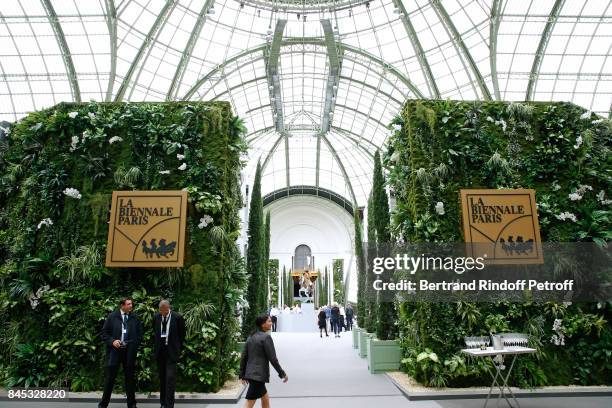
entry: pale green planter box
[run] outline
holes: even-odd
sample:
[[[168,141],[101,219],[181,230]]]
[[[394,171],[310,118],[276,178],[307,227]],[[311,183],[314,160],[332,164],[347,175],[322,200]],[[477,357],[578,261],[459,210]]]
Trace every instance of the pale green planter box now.
[[[361,329],[358,334],[358,341],[359,355],[362,359],[363,358],[367,357],[367,342],[366,344],[367,339],[372,335],[364,330],[366,329]]]
[[[355,327],[353,327],[352,332],[352,345],[354,349],[357,349],[359,346],[359,341],[358,332],[362,329]]]
[[[379,340],[373,337],[367,341],[367,354],[369,371],[373,374],[388,371],[395,371],[399,370],[402,357],[401,349],[398,340]]]

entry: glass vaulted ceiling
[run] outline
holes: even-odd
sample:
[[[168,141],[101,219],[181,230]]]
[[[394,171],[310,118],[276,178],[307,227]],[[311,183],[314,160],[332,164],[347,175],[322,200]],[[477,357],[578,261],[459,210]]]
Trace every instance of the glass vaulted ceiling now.
[[[406,98],[429,98],[570,101],[608,117],[612,98],[611,1],[601,0],[370,0],[279,0],[4,0],[0,2],[0,120],[14,121],[31,111],[65,101],[97,101],[230,100],[235,112],[244,119],[249,130],[250,160],[245,172],[246,184],[251,182],[257,160],[264,164],[263,194],[291,185],[310,185],[330,189],[363,206],[370,187],[373,151],[384,144],[389,132],[386,127]]]

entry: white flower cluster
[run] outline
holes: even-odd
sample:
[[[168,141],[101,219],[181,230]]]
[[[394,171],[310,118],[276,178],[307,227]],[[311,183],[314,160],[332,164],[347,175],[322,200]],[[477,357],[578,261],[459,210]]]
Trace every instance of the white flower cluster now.
[[[71,197],[77,199],[81,199],[82,197],[81,193],[77,189],[73,188],[66,188],[63,192],[66,196]]]
[[[575,148],[573,149],[578,149],[583,144],[583,140],[582,136],[579,135],[576,139],[575,143],[573,147]]]
[[[92,120],[96,118],[96,117],[95,113],[91,112],[89,112],[88,115],[91,121]]]
[[[443,202],[437,202],[435,206],[436,213],[440,215],[444,215],[445,213],[444,206]]]
[[[72,111],[74,112],[69,112],[68,115],[71,119],[75,119],[78,115],[78,112],[76,111]]]
[[[69,150],[71,152],[75,151],[80,140],[78,136],[73,136],[71,139],[71,146]]]
[[[201,229],[205,228],[207,226],[211,223],[212,223],[213,219],[210,215],[205,215],[200,219],[200,223],[198,224],[198,228]]]
[[[393,130],[397,132],[397,131],[401,131],[402,129],[402,125],[398,124],[393,124],[392,126]]]
[[[40,303],[40,299],[44,293],[48,291],[50,288],[49,284],[39,288],[36,292],[37,293],[32,293],[29,295],[29,299],[32,309],[35,309],[38,305]]]
[[[565,344],[565,336],[564,334],[565,330],[562,326],[562,322],[561,319],[555,319],[554,323],[552,328],[555,333],[552,335],[551,339],[551,343],[552,343],[557,346],[564,346]]]
[[[597,200],[603,205],[608,205],[612,204],[612,199],[605,199],[605,194],[604,190],[601,190],[596,196]]]
[[[162,170],[158,172],[160,173],[159,174],[165,175],[170,174],[170,171],[168,170]]]
[[[490,122],[490,123],[494,123],[495,125],[500,126],[502,127],[502,131],[505,132],[507,127],[507,123],[502,119],[498,120],[493,119],[491,116],[487,116],[486,120]]]
[[[124,140],[119,136],[114,136],[109,139],[109,144],[114,144],[116,142],[120,142]]]
[[[569,197],[571,201],[578,201],[582,199],[587,190],[592,192],[593,188],[589,185],[580,185],[578,189],[576,189],[573,193],[569,194],[568,198]]]
[[[561,187],[556,180],[555,180],[552,185],[552,189],[553,191],[557,191],[561,189]]]
[[[576,216],[572,213],[565,211],[567,212],[564,212],[555,216],[558,219],[564,221],[569,219],[570,220],[574,222],[577,222],[577,220]]]
[[[39,229],[43,226],[50,226],[54,224],[50,218],[46,218],[39,222],[39,223],[37,227],[37,230],[41,230]]]
[[[179,170],[183,171],[187,169],[187,164],[183,162],[178,168]],[[181,161],[185,158],[185,155],[183,154],[177,153],[176,158]],[[179,147],[182,145],[178,144]]]
[[[584,120],[585,119],[589,119],[591,116],[592,112],[591,111],[587,111],[583,113],[580,117],[580,119]]]
[[[593,120],[591,123],[596,125],[597,124],[601,123],[605,121],[605,119],[601,118],[599,119]]]

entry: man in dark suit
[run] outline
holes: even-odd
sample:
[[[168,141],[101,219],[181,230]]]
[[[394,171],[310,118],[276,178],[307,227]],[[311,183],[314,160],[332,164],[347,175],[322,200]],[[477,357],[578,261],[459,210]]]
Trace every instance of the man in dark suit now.
[[[170,310],[170,303],[166,299],[159,302],[159,311],[154,318],[154,354],[157,360],[160,382],[160,400],[161,408],[174,408],[176,376],[176,367],[182,348],[185,339],[186,333],[184,320],[180,314]]]
[[[123,298],[120,302],[120,309],[109,314],[106,319],[102,331],[101,336],[106,345],[105,383],[103,396],[98,408],[106,408],[109,404],[114,384],[119,368],[120,363],[123,367],[125,378],[125,387],[127,398],[127,404],[128,408],[136,408],[135,391],[135,374],[136,356],[141,339],[142,341],[143,329],[142,324],[137,315],[132,312],[133,306],[132,298]]]

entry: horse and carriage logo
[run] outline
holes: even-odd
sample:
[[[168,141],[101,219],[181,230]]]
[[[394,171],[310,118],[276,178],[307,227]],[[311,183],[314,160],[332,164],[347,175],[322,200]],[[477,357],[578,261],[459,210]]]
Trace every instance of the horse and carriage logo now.
[[[168,258],[171,256],[174,256],[176,245],[176,240],[168,244],[166,243],[166,239],[160,239],[158,245],[155,238],[150,240],[150,246],[147,246],[146,240],[142,240],[142,252],[147,257],[152,259],[155,254],[159,258],[163,257]]]
[[[502,248],[506,255],[510,256],[517,255],[528,255],[534,251],[534,240],[531,238],[526,241],[525,242],[523,236],[517,236],[515,241],[512,236],[509,236],[506,241],[504,238],[500,238],[499,242]]]

